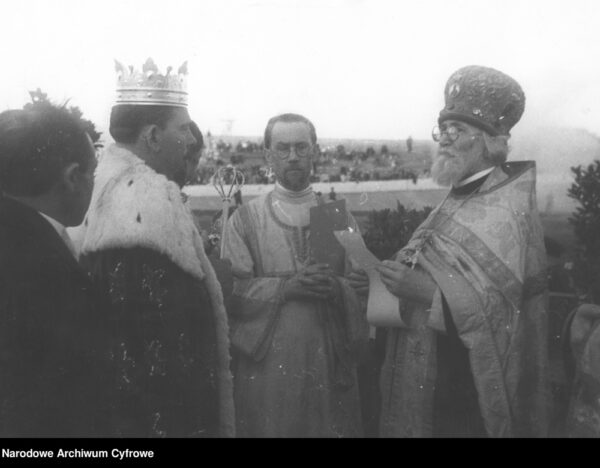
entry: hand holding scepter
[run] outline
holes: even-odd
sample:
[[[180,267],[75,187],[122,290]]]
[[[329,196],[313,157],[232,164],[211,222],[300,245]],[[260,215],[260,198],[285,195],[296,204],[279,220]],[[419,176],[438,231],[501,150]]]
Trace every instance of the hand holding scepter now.
[[[218,169],[214,176],[213,185],[222,199],[222,214],[221,219],[222,223],[221,234],[220,258],[222,259],[224,255],[224,251],[226,224],[228,219],[229,209],[232,197],[235,193],[241,190],[245,182],[245,178],[243,172],[231,165],[227,165]]]

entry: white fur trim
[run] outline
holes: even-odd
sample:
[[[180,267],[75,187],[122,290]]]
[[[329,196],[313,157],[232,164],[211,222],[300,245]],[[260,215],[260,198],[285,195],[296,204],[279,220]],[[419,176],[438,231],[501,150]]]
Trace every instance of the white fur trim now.
[[[150,249],[163,254],[183,270],[199,280],[205,280],[215,315],[219,366],[220,422],[222,436],[231,437],[235,436],[235,421],[233,403],[233,382],[230,370],[229,337],[228,323],[221,288],[213,268],[205,254],[203,242],[193,221],[192,216],[182,200],[179,187],[162,175],[155,172],[133,153],[116,144],[108,147],[102,156],[96,170],[94,191],[86,219],[80,227],[69,231],[81,255],[107,249],[141,247]]]
[[[114,248],[144,247],[164,254],[186,272],[201,280],[205,275],[200,259],[204,254],[203,242],[195,226],[191,215],[182,201],[179,187],[162,175],[157,173],[131,152],[117,145],[110,145],[102,156],[97,168],[95,178],[95,186],[89,210],[84,223],[81,250],[82,254]]]

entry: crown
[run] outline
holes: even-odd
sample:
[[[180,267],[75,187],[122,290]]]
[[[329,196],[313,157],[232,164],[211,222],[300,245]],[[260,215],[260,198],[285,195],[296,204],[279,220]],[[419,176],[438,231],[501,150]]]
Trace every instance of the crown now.
[[[135,69],[131,66],[127,67],[115,59],[115,68],[118,75],[117,82],[117,88],[116,105],[155,105],[187,107],[187,61],[179,68],[177,74],[171,74],[172,67],[167,68],[166,74],[161,74],[153,60],[149,57],[144,64],[141,71]]]

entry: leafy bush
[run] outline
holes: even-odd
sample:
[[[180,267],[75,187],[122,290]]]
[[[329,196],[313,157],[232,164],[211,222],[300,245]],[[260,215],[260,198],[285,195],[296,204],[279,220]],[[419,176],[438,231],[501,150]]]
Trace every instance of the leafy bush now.
[[[432,207],[426,207],[421,210],[408,210],[398,202],[395,210],[387,209],[371,212],[368,219],[365,232],[363,236],[367,246],[380,260],[389,259],[409,241],[416,228],[424,221],[431,211]]]
[[[575,260],[574,277],[576,285],[582,294],[586,294],[585,300],[600,304],[600,161],[597,160],[586,168],[579,166],[570,168],[575,175],[575,180],[568,192],[569,196],[577,200],[580,204],[569,220],[574,227],[574,231],[578,241]]]

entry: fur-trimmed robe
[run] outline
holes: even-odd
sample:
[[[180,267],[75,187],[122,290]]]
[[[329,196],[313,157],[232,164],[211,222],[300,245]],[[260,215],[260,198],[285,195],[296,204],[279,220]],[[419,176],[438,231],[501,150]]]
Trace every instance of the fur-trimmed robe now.
[[[179,187],[154,171],[135,155],[117,143],[107,148],[98,165],[93,196],[85,222],[72,236],[93,276],[103,286],[115,331],[114,355],[116,368],[115,422],[117,434],[128,436],[235,436],[227,318],[221,288],[214,271],[204,252],[203,243],[188,209],[183,203]]]

